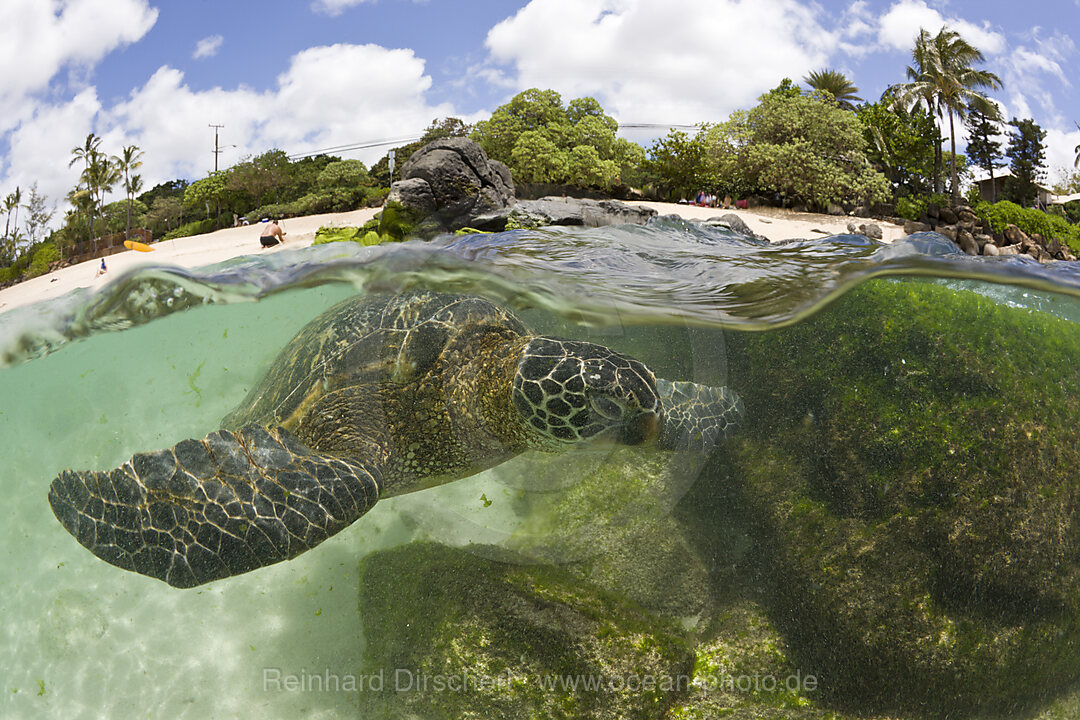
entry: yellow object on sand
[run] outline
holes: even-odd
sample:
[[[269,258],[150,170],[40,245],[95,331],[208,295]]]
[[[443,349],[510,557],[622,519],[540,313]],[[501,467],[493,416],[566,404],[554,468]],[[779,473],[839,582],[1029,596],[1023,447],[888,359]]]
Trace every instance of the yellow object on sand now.
[[[129,240],[124,240],[124,246],[129,249],[144,252],[149,252],[155,249],[146,244],[140,242]]]

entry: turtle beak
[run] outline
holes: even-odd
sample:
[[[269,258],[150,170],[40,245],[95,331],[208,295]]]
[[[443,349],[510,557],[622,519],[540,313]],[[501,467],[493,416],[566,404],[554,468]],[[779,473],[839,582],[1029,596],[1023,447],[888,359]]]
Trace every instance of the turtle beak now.
[[[654,443],[659,436],[660,422],[658,415],[652,411],[648,411],[639,414],[630,419],[619,428],[618,443],[630,446],[642,446]]]

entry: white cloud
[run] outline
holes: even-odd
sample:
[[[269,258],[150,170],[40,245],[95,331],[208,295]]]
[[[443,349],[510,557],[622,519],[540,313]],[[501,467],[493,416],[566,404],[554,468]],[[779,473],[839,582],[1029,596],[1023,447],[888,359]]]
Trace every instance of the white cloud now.
[[[215,56],[222,45],[224,40],[223,36],[219,34],[215,34],[204,38],[198,41],[196,48],[192,56],[194,59],[198,59]]]
[[[1049,169],[1049,180],[1051,184],[1061,181],[1074,170],[1074,164],[1076,156],[1075,148],[1080,144],[1080,131],[1074,127],[1071,131],[1065,131],[1058,129],[1048,129],[1044,142],[1046,149],[1046,164]]]
[[[86,137],[92,130],[95,116],[101,107],[94,88],[86,88],[69,101],[58,105],[37,104],[30,112],[28,119],[9,135],[8,165],[3,185],[8,191],[16,186],[27,187],[36,181],[40,189],[52,201],[61,201],[76,184],[81,168],[77,167],[69,168],[72,148],[83,145]]]
[[[376,0],[315,0],[311,6],[314,11],[326,14],[332,16],[337,16],[346,10],[357,5],[367,2],[373,2]]]
[[[0,77],[0,131],[12,128],[16,121],[25,118],[26,96],[46,89],[54,77],[63,69],[85,69],[93,66],[112,50],[140,39],[153,25],[159,13],[144,0],[4,0],[0,5],[0,66],[7,69]]]
[[[185,84],[182,71],[168,67],[160,68],[143,87],[134,91],[129,99],[102,113],[103,124],[120,132],[116,145],[135,142],[145,153],[143,170],[148,185],[176,177],[200,177],[213,167],[213,133],[208,123],[219,123],[225,126],[220,132],[222,145],[238,145],[220,156],[221,167],[227,167],[243,157],[277,147],[291,153],[384,138],[394,138],[423,130],[433,119],[455,113],[451,105],[429,105],[424,96],[432,81],[424,72],[424,61],[408,50],[390,50],[374,45],[336,45],[306,49],[293,57],[288,69],[277,79],[277,88],[261,93],[246,87],[194,91]],[[380,157],[387,148],[377,148],[351,155],[371,164]]]
[[[224,152],[219,158],[222,169],[246,157],[276,148],[295,153],[371,140],[400,137],[423,131],[433,119],[457,114],[450,104],[429,104],[425,96],[433,81],[425,72],[425,62],[410,50],[392,50],[374,45],[337,45],[309,48],[293,56],[288,69],[277,78],[276,87],[261,92],[245,86],[195,91],[185,83],[183,71],[167,66],[159,68],[145,84],[111,107],[103,107],[92,86],[62,104],[31,103],[21,123],[7,136],[11,146],[0,189],[36,182],[50,200],[62,200],[76,183],[80,168],[68,168],[72,148],[80,145],[91,130],[103,138],[101,149],[113,155],[125,145],[135,144],[145,152],[142,173],[146,188],[173,178],[200,178],[214,167],[212,122],[223,124],[220,137]],[[370,164],[382,157],[387,147],[346,154]]]
[[[985,54],[990,55],[1001,53],[1006,47],[1005,39],[1003,35],[991,29],[989,23],[978,25],[959,18],[943,16],[938,10],[929,7],[924,0],[901,0],[894,4],[886,14],[880,18],[878,40],[883,45],[908,52],[912,50],[920,29],[925,29],[933,35],[946,25],[957,32],[966,40]]]
[[[535,0],[490,30],[486,42],[493,64],[503,69],[503,82],[512,88],[556,88],[566,99],[593,94],[606,109],[622,121],[686,123],[723,119],[734,108],[745,107],[786,76],[798,81],[811,70],[824,64],[836,38],[818,22],[815,9],[791,0],[575,0]]]
[[[1039,114],[1048,126],[1063,126],[1068,125],[1055,101],[1055,94],[1072,86],[1066,68],[1071,69],[1075,63],[1076,47],[1072,39],[1057,31],[1045,38],[1040,27],[1035,27],[1025,36],[1025,43],[1017,46],[999,60],[1002,78],[1009,95],[1010,105],[1015,107],[1019,117],[1034,117],[1033,106],[1037,106],[1042,110]]]

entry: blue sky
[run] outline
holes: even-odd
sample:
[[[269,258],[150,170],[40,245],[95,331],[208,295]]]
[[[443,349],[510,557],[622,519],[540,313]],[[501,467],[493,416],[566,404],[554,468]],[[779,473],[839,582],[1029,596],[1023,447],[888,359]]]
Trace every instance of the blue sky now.
[[[622,123],[683,123],[723,120],[732,110],[752,106],[756,97],[786,76],[799,81],[811,70],[829,67],[846,72],[867,99],[876,99],[889,83],[902,81],[916,32],[948,24],[985,52],[988,68],[1001,76],[1006,87],[995,94],[1008,116],[1033,117],[1048,133],[1048,162],[1053,180],[1073,159],[1073,148],[1080,143],[1080,100],[1072,69],[1080,65],[1080,0],[1042,0],[1026,3],[973,0],[444,0],[187,0],[2,0],[0,14],[0,195],[35,181],[52,200],[60,200],[75,184],[78,168],[67,168],[70,152],[91,130],[104,138],[103,149],[114,154],[128,143],[143,148],[146,187],[176,177],[199,178],[213,167],[211,123],[221,123],[222,167],[277,146],[292,154],[323,147],[414,135],[436,118],[453,115],[475,122],[517,92],[530,87],[556,88],[565,99],[592,94]],[[379,148],[351,154],[371,164],[386,150]],[[646,143],[648,134],[626,135]]]

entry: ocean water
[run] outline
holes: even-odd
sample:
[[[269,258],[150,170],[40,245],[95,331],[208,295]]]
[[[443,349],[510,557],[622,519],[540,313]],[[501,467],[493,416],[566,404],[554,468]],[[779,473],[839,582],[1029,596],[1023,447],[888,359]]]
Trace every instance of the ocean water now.
[[[81,548],[53,517],[46,498],[50,481],[63,469],[109,469],[138,453],[207,434],[243,398],[287,341],[322,310],[355,293],[392,292],[418,287],[486,296],[511,308],[536,331],[590,340],[635,354],[661,376],[713,384],[728,382],[727,333],[768,332],[803,321],[849,290],[874,278],[903,276],[978,292],[997,303],[1080,323],[1080,272],[1065,263],[1045,266],[1024,258],[968,258],[940,236],[925,233],[888,246],[852,235],[768,246],[718,229],[666,217],[642,227],[507,232],[365,248],[343,243],[238,260],[196,271],[151,267],[117,279],[96,294],[81,292],[44,304],[0,314],[0,672],[0,718],[355,718],[358,700],[348,693],[294,693],[266,690],[266,669],[289,673],[363,667],[365,629],[357,608],[357,562],[364,554],[421,538],[521,548],[538,530],[522,510],[521,493],[559,494],[604,463],[607,450],[584,450],[567,457],[525,457],[464,481],[382,502],[353,526],[296,560],[184,592],[105,564]],[[692,487],[698,465],[675,457],[665,502],[671,507]],[[530,469],[536,462],[555,464],[540,487]],[[557,562],[559,544],[535,538]]]

